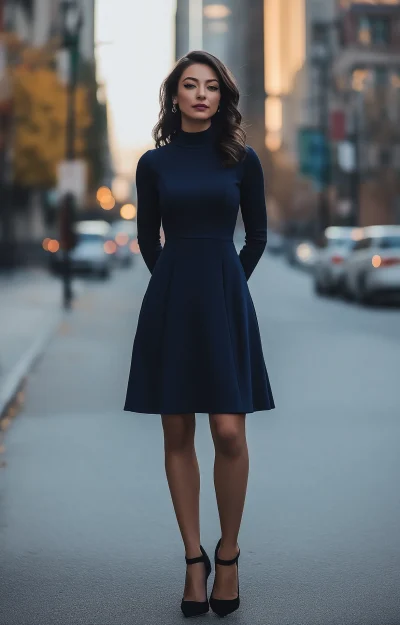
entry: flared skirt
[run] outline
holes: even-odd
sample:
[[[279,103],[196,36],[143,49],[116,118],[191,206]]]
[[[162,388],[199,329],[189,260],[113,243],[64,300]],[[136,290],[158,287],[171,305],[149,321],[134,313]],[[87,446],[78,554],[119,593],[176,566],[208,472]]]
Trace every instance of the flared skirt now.
[[[171,238],[166,241],[151,276],[140,308],[134,341],[124,411],[153,414],[212,413],[247,413],[273,409],[275,406],[264,358],[258,320],[244,271],[232,240],[205,238]]]

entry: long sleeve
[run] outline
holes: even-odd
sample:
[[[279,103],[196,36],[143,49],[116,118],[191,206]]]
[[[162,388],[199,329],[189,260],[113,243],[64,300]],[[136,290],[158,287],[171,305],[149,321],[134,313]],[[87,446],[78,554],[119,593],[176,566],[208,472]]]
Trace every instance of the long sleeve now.
[[[264,177],[261,163],[257,154],[250,146],[247,146],[247,154],[243,165],[244,169],[240,189],[240,204],[243,221],[245,229],[245,243],[239,254],[239,258],[242,264],[247,280],[248,280],[258,263],[265,249],[267,241],[267,218],[264,183]]]
[[[139,246],[143,259],[152,275],[154,268],[163,248],[161,244],[160,230],[161,224],[161,216],[159,208],[159,201],[155,173],[152,166],[151,157],[151,149],[139,158],[136,173],[137,201],[137,237]]]

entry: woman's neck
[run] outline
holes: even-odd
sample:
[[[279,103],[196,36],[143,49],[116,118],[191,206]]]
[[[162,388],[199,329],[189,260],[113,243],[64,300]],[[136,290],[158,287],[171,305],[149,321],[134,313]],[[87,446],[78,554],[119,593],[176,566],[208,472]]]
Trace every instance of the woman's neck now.
[[[202,121],[195,121],[188,119],[182,117],[181,126],[181,130],[185,132],[191,133],[201,132],[207,130],[211,125],[211,119],[206,120]]]

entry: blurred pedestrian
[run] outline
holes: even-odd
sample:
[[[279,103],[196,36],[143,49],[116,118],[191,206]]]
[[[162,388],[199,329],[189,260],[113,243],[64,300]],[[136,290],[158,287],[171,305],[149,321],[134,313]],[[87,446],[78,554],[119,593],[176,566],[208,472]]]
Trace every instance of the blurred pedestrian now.
[[[77,241],[77,234],[75,229],[76,217],[76,211],[75,198],[72,193],[67,193],[61,198],[60,211],[60,216],[59,225],[60,231],[59,235],[60,241],[60,248],[63,254],[62,274],[63,278],[63,300],[65,308],[69,308],[73,299],[72,284],[72,277],[70,253],[75,246]]]
[[[161,108],[159,120],[153,131],[156,147],[141,156],[136,170],[138,244],[151,276],[141,308],[134,342],[124,410],[139,413],[161,415],[164,436],[165,468],[173,504],[184,545],[187,570],[181,608],[185,616],[201,615],[211,609],[222,617],[239,608],[238,560],[240,551],[237,541],[246,495],[249,464],[245,427],[246,414],[275,408],[264,359],[257,317],[247,283],[265,249],[267,238],[267,221],[263,171],[257,153],[247,144],[238,107],[239,91],[233,76],[220,60],[208,53],[195,51],[180,59],[161,87]],[[216,572],[211,598],[207,600],[207,581],[212,564],[200,541],[199,514],[200,477],[194,442],[196,412],[208,414],[215,451],[214,480],[221,527],[221,537],[216,545],[214,557]],[[237,255],[233,239],[240,204],[246,234],[245,245]],[[161,221],[165,235],[165,245],[160,242]]]

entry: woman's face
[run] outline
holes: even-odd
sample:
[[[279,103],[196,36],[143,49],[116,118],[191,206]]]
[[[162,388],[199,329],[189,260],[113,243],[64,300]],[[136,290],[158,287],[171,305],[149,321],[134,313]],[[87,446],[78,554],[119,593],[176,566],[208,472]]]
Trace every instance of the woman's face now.
[[[213,69],[207,65],[203,64],[193,64],[185,69],[178,83],[178,93],[172,100],[180,110],[182,115],[192,121],[206,121],[216,114],[220,103],[221,95],[219,83],[217,75]]]

